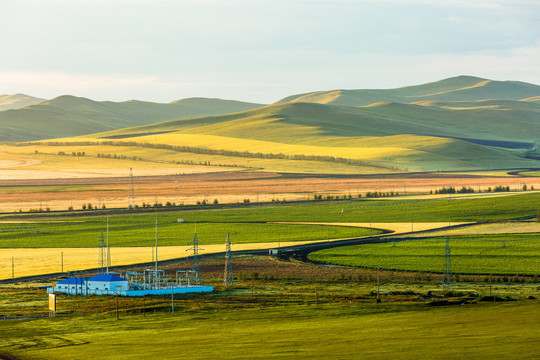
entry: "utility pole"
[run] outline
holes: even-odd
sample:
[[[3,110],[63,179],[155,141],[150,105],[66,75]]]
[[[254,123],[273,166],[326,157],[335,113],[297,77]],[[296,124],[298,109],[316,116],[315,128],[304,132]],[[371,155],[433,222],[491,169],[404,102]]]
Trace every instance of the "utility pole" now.
[[[110,260],[110,256],[109,239],[109,218],[107,215],[107,248],[106,271],[107,275],[109,272]]]
[[[12,255],[12,279],[14,279],[14,258]]]
[[[200,285],[200,275],[199,260],[198,256],[199,252],[199,241],[197,235],[197,231],[195,227],[195,232],[193,241],[188,244],[192,244],[194,246],[190,249],[185,250],[188,251],[192,251],[193,253],[193,261],[192,270],[195,275],[195,279],[196,285]]]
[[[128,206],[129,208],[133,208],[135,207],[135,203],[134,188],[133,173],[132,168],[130,168],[130,186],[128,198]]]
[[[176,313],[175,312],[174,305],[174,290],[172,286],[171,289],[171,298],[172,310],[172,314]]]
[[[105,247],[103,233],[102,231],[99,238],[99,246],[98,265],[98,269],[100,273],[103,273],[105,266],[105,253],[104,255],[105,249]]]
[[[376,302],[379,303],[381,302],[380,295],[380,267],[379,265],[377,272],[377,298]]]
[[[232,263],[231,247],[231,243],[229,233],[227,234],[226,243],[225,265],[224,276],[224,285],[225,287],[230,286],[234,287],[234,279]]]
[[[63,275],[63,251],[61,251],[61,272]]]
[[[453,280],[451,264],[451,254],[449,242],[449,238],[447,237],[446,239],[445,248],[443,274],[443,290],[447,290],[451,288],[453,284]]]
[[[158,287],[158,223],[157,216],[156,214],[155,231],[155,289],[159,288]]]

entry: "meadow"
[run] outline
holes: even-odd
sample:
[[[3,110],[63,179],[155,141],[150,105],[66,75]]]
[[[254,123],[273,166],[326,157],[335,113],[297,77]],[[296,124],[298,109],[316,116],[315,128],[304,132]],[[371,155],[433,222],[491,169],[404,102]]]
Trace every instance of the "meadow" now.
[[[162,359],[177,359],[179,354],[192,359],[246,359],[263,358],[267,359],[360,358],[385,359],[392,358],[417,359],[427,354],[434,359],[487,357],[521,359],[530,359],[538,350],[536,334],[539,330],[537,302],[492,305],[420,309],[401,305],[359,307],[355,305],[332,305],[272,307],[253,309],[208,311],[203,309],[197,313],[159,314],[121,316],[123,320],[117,321],[111,317],[62,318],[0,323],[1,330],[0,351],[10,353],[24,359],[46,358],[63,359],[83,359],[94,355],[100,358],[131,359],[158,357]]]
[[[155,235],[155,224],[157,215],[160,245],[184,245],[192,239],[196,227],[202,243],[221,243],[226,234],[230,233],[237,243],[306,240],[318,240],[369,235],[369,230],[356,228],[282,224],[267,224],[278,222],[339,223],[372,223],[410,222],[413,230],[415,222],[470,222],[497,221],[536,216],[540,194],[533,193],[492,198],[409,200],[351,199],[320,201],[308,201],[297,203],[276,203],[261,205],[247,205],[235,208],[224,205],[205,205],[174,208],[161,208],[164,212],[127,212],[123,214],[109,216],[111,246],[151,246]],[[101,232],[106,232],[106,213],[97,211],[90,215],[72,213],[67,216],[56,216],[49,214],[6,218],[7,221],[23,221],[23,224],[0,223],[0,247],[87,247],[96,246]],[[22,231],[12,231],[21,227],[27,228]],[[178,219],[183,219],[184,223],[178,223]]]
[[[523,300],[538,293],[536,284],[495,283],[491,288],[488,283],[464,277],[451,294],[442,292],[439,275],[419,276],[389,271],[381,271],[380,303],[376,303],[377,270],[328,268],[279,260],[269,257],[238,256],[233,258],[237,287],[222,287],[223,259],[205,259],[200,262],[205,284],[216,286],[213,294],[176,295],[173,315],[170,296],[118,299],[119,320],[116,320],[116,300],[113,296],[89,297],[58,295],[58,317],[52,319],[0,320],[0,354],[10,354],[22,359],[46,358],[65,359],[88,358],[89,354],[99,354],[100,358],[136,359],[157,356],[161,359],[177,358],[179,352],[191,358],[273,358],[277,359],[302,358],[421,358],[428,350],[431,358],[502,356],[506,358],[528,358],[537,351],[534,338],[538,328],[539,309],[537,300]],[[47,315],[47,295],[34,284],[1,285],[0,317]],[[165,265],[166,274],[171,275],[178,269],[189,267],[189,262]],[[485,301],[492,290],[499,302]],[[429,306],[446,301],[460,306]],[[500,303],[511,298],[521,300]]]
[[[158,240],[160,246],[186,245],[192,241],[196,231],[200,244],[223,244],[228,232],[233,242],[239,244],[245,243],[302,241],[358,237],[370,235],[370,229],[354,227],[291,224],[245,223],[228,222],[224,223],[205,222],[199,223],[178,223],[176,219],[163,219],[161,215],[158,221]],[[37,248],[96,247],[99,243],[98,239],[102,235],[106,240],[106,219],[102,218],[77,221],[56,222],[35,224],[0,224],[0,248]],[[155,218],[131,218],[127,217],[111,217],[109,228],[110,246],[117,247],[152,246],[155,242],[156,231],[155,226]],[[381,231],[374,230],[375,235]]]
[[[535,234],[456,236],[449,239],[449,244],[451,251],[451,270],[457,274],[496,274],[519,275],[540,275],[540,234]],[[446,237],[399,240],[389,243],[342,247],[324,250],[309,254],[309,259],[321,263],[374,268],[380,267],[384,269],[442,273],[444,266]]]

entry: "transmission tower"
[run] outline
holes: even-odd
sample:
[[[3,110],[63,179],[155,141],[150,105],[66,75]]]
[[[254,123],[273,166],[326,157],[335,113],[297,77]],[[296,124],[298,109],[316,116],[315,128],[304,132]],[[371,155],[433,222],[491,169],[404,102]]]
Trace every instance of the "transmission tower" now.
[[[98,266],[98,271],[102,274],[105,270],[105,246],[103,232],[101,232],[101,234],[99,238],[99,247]]]
[[[231,249],[231,245],[229,233],[227,234],[226,243],[226,252],[225,256],[226,262],[225,261],[224,280],[224,285],[225,287],[230,286],[234,287],[234,279],[232,263]]]
[[[199,259],[198,254],[199,256],[199,250],[203,250],[199,248],[199,241],[197,236],[197,232],[195,232],[193,241],[190,244],[194,246],[190,249],[187,250],[193,252],[193,261],[192,270],[195,276],[195,281],[196,285],[200,285],[200,276]]]
[[[443,279],[442,281],[443,289],[449,289],[452,287],[453,283],[453,278],[451,264],[451,254],[449,242],[449,238],[447,236],[445,246],[445,254],[443,272]]]
[[[130,185],[128,199],[128,207],[130,208],[134,208],[135,206],[135,202],[134,187],[133,172],[131,167],[130,170]]]

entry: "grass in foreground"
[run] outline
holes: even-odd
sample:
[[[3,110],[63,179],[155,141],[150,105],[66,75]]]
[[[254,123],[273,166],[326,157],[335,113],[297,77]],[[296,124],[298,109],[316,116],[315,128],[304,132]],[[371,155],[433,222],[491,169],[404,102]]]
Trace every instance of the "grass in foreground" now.
[[[97,316],[1,322],[0,353],[9,353],[24,359],[48,358],[61,359],[84,359],[94,355],[106,359],[136,359],[156,357],[163,359],[175,359],[179,356],[194,359],[239,359],[267,358],[271,359],[344,358],[416,359],[427,356],[437,359],[483,357],[528,359],[539,351],[537,336],[540,329],[538,301],[524,301],[515,303],[470,305],[435,308],[406,304],[349,304],[291,305],[276,307],[263,306],[249,309],[202,309],[192,312],[163,313],[140,315],[121,315],[119,322],[112,316]]]
[[[479,302],[462,306],[431,307],[424,304],[423,296],[432,291],[436,300],[441,300],[443,295],[437,275],[431,275],[429,279],[408,273],[381,271],[381,304],[375,304],[376,270],[327,268],[303,263],[280,261],[270,257],[241,257],[233,258],[238,287],[233,289],[220,287],[224,259],[208,259],[201,261],[204,283],[216,286],[216,293],[175,297],[175,315],[169,313],[171,297],[119,298],[120,320],[116,320],[116,299],[110,296],[92,297],[59,296],[58,305],[61,314],[88,314],[82,316],[0,322],[0,354],[11,354],[23,359],[51,358],[60,359],[85,359],[91,357],[123,359],[151,358],[174,359],[179,356],[196,359],[263,358],[277,359],[332,358],[442,358],[474,358],[478,357],[529,358],[539,350],[536,340],[540,324],[537,320],[540,315],[537,300],[500,303]],[[47,314],[47,297],[44,291],[23,284],[1,286],[0,309],[8,316]],[[458,302],[487,294],[488,285],[479,278],[469,276],[455,288],[460,297],[447,299]],[[538,292],[537,283],[523,284],[498,284],[492,287],[495,295],[522,299]],[[165,269],[169,275],[182,268],[189,268],[189,263],[168,264]]]
[[[540,234],[506,234],[503,235],[452,237],[449,242],[451,251],[451,260],[452,270],[457,273],[473,274],[515,274],[538,275],[540,270]],[[431,272],[442,272],[444,265],[445,242],[446,238],[428,238],[404,241],[396,241],[391,243],[341,247],[315,252],[309,255],[309,260],[324,263],[351,266],[355,266],[401,270]]]

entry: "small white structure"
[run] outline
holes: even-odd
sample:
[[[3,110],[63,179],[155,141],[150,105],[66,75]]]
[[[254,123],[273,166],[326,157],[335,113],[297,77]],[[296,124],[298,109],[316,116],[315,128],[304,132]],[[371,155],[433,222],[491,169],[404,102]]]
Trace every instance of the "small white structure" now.
[[[128,281],[125,279],[120,277],[113,274],[99,274],[93,277],[92,277],[87,280],[87,284],[90,294],[100,295],[105,294],[111,294],[109,295],[119,294],[124,291],[128,291]]]
[[[128,282],[127,280],[113,274],[100,274],[88,279],[72,277],[58,282],[55,287],[48,288],[48,293],[63,293],[71,295],[88,295],[92,294],[99,295],[114,295],[124,293],[128,290]]]
[[[279,249],[273,248],[275,249],[269,249],[269,255],[278,255],[279,253]]]
[[[86,278],[68,277],[70,278],[58,282],[54,288],[48,288],[48,293],[58,292],[72,295],[87,294],[86,287]]]

